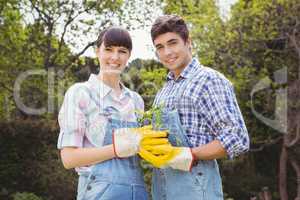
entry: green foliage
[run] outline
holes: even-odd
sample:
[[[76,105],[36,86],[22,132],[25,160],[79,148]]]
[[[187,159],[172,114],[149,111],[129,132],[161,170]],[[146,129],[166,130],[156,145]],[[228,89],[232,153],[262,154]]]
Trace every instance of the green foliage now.
[[[13,195],[13,200],[41,200],[43,199],[39,197],[32,193],[22,192],[23,193],[18,192]]]
[[[70,171],[68,172],[64,169],[60,159],[58,150],[56,148],[57,139],[59,130],[58,130],[56,122],[47,120],[48,121],[41,121],[37,120],[32,122],[28,120],[26,121],[0,122],[0,128],[1,132],[0,137],[0,150],[1,152],[0,157],[1,161],[0,166],[0,188],[4,189],[8,192],[5,194],[0,194],[0,199],[8,199],[9,196],[17,192],[24,191],[36,194],[44,199],[52,200],[59,199],[74,199],[76,194],[76,175]],[[21,198],[19,194],[17,198]]]
[[[143,68],[140,72],[141,74],[141,78],[143,82],[141,86],[140,84],[139,90],[145,100],[145,108],[149,109],[151,106],[154,100],[154,98],[156,94],[160,89],[165,81],[166,74],[166,70],[162,68],[160,69],[155,69],[151,71],[147,71],[144,69]]]
[[[153,119],[155,119],[155,128],[153,124],[152,124],[154,129],[159,129],[161,127],[162,123],[162,113],[163,105],[159,106],[152,107],[146,111],[141,113],[138,112],[138,113],[141,117],[138,120],[139,124],[143,125],[141,126],[147,125],[151,125]]]
[[[140,94],[143,98],[145,102],[145,110],[147,110],[151,108],[156,94],[165,82],[166,78],[167,71],[161,64],[154,60],[145,60],[143,61],[138,59],[131,62],[130,65],[129,71],[124,76],[123,74],[123,79],[126,85]]]

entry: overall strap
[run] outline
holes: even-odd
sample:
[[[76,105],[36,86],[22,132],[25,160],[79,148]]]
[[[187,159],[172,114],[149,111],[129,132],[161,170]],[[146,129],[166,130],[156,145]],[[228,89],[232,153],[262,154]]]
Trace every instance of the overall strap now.
[[[157,97],[161,95],[158,95],[167,84],[166,82],[161,89],[156,93],[153,104],[151,105],[154,106],[154,107],[158,105],[158,100],[159,98]]]
[[[137,111],[138,109],[137,102],[133,100],[135,99],[132,98],[134,105],[134,110]],[[139,116],[137,112],[134,112],[135,116],[136,116],[136,120],[140,119],[139,118]],[[130,91],[129,91],[132,97],[135,95],[134,92]]]
[[[193,74],[183,83],[182,84],[181,88],[179,88],[179,92],[178,90],[176,97],[175,98],[174,104],[174,108],[177,108],[178,111],[179,108],[179,103],[180,99],[182,99],[184,93],[190,84],[190,82],[191,84],[194,78],[195,77],[199,74],[195,72],[197,72],[198,71],[194,72],[194,74]]]

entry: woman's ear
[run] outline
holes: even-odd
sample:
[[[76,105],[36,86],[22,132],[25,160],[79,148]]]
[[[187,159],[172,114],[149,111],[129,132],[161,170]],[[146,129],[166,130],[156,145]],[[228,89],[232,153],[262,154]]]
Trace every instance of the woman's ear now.
[[[96,46],[95,51],[97,57],[99,53],[99,49],[101,48],[97,47]]]

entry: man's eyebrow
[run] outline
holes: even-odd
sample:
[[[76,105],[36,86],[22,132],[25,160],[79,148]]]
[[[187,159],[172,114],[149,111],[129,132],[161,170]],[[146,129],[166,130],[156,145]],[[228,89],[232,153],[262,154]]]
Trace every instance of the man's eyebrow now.
[[[171,43],[177,41],[179,39],[171,39],[167,41],[167,43]]]
[[[174,38],[169,40],[168,39],[167,43],[170,43],[178,41],[179,40]],[[156,48],[162,46],[163,46],[163,45],[159,43],[160,44],[156,44],[155,46]]]

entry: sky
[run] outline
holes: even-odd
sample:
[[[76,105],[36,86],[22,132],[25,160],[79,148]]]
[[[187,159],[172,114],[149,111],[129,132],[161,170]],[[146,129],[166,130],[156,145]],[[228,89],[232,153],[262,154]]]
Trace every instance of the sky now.
[[[138,29],[133,31],[129,31],[132,37],[133,44],[133,48],[131,56],[129,61],[131,61],[137,58],[146,59],[151,59],[155,58],[154,47],[153,49],[152,41],[150,35],[150,27],[146,29]],[[225,16],[225,17],[229,15],[231,5],[232,5],[238,1],[239,0],[218,0],[218,4],[220,9],[220,12],[221,16]],[[86,51],[84,55],[87,56],[91,57],[95,57],[94,49],[92,48],[91,48]]]

